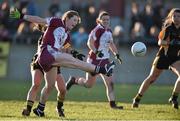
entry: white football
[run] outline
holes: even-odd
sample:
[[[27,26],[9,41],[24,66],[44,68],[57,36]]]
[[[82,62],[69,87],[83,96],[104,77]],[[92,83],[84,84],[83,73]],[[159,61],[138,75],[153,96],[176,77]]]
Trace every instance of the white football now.
[[[131,50],[132,54],[137,57],[140,57],[145,56],[147,50],[146,45],[142,42],[136,42],[132,45]]]

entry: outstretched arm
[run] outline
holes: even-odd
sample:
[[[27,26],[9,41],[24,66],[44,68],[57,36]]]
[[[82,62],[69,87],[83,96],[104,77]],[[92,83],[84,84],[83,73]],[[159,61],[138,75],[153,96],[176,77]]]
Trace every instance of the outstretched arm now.
[[[38,16],[26,15],[20,12],[16,9],[12,10],[10,12],[10,18],[21,19],[23,19],[30,22],[39,24],[46,25],[47,23],[45,18],[42,18]]]
[[[38,16],[26,15],[25,16],[24,14],[23,19],[30,22],[39,24],[46,25],[47,23],[45,18],[42,18]]]

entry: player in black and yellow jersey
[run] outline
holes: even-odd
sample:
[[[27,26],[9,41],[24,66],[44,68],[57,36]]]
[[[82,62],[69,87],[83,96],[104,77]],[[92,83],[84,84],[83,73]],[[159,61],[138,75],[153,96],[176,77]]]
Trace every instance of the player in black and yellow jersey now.
[[[158,52],[154,60],[150,73],[146,79],[144,80],[139,89],[138,93],[133,100],[133,102],[132,107],[134,108],[139,106],[139,103],[142,97],[145,92],[149,87],[160,75],[163,71],[164,70],[169,69],[173,71],[178,77],[175,84],[172,95],[169,100],[169,101],[175,109],[178,109],[178,101],[177,99],[180,92],[180,8],[173,8],[169,13],[167,17],[166,18],[161,31],[159,34],[159,37],[158,44],[160,47]]]

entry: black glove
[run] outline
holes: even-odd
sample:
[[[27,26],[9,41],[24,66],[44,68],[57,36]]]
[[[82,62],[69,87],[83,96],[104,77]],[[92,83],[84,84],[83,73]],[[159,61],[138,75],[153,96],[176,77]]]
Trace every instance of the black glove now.
[[[85,56],[86,55],[82,54],[75,50],[72,50],[71,53],[73,57],[83,61]]]
[[[96,56],[97,56],[101,58],[105,55],[101,52],[103,51],[97,51],[95,52]]]
[[[119,54],[116,54],[115,57],[115,59],[117,59],[120,65],[121,63],[122,65],[122,59],[121,59]]]
[[[76,55],[76,58],[82,61],[84,60],[85,56],[86,55],[80,53]]]

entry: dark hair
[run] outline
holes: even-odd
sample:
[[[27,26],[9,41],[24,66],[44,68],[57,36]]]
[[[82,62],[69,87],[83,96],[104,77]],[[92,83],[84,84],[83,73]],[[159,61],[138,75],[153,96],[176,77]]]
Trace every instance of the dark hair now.
[[[65,12],[62,17],[62,20],[65,20],[66,18],[70,18],[74,16],[77,16],[78,18],[78,23],[82,22],[81,21],[81,19],[78,12],[73,10],[68,10],[70,11]]]

